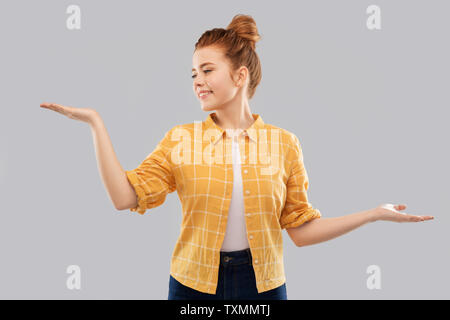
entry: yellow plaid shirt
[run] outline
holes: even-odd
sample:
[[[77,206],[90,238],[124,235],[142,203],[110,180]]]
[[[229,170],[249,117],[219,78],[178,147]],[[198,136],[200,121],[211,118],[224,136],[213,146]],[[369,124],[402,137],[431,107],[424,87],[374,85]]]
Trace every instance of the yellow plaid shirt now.
[[[224,239],[233,186],[232,143],[229,133],[217,125],[215,113],[210,113],[206,120],[187,124],[178,125],[169,130],[155,148],[135,170],[126,171],[127,177],[137,194],[138,206],[129,210],[143,214],[149,209],[161,205],[165,200],[167,194],[177,190],[182,206],[182,220],[181,231],[172,255],[170,273],[173,277],[186,286],[205,293],[215,294],[217,289],[221,246]],[[308,178],[303,162],[303,154],[298,138],[292,133],[276,126],[264,123],[260,115],[253,113],[254,123],[238,137],[241,157],[241,167],[247,236],[252,256],[257,288],[259,293],[273,289],[285,283],[282,229],[296,227],[312,219],[321,217],[320,211],[312,207],[307,198]]]

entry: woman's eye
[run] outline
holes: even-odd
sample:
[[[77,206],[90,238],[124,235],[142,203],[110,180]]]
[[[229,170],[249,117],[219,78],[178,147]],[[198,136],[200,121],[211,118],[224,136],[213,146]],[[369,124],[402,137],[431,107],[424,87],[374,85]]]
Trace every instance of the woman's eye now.
[[[204,70],[205,74],[207,72],[213,71],[211,70]],[[195,78],[196,76],[197,75],[192,75],[192,78]]]

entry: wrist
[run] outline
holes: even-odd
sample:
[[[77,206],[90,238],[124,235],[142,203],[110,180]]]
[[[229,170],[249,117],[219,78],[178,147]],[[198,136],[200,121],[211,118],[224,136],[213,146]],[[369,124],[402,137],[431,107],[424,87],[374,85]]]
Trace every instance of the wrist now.
[[[368,216],[369,222],[374,222],[378,220],[379,220],[379,212],[377,208],[372,209],[368,210]]]
[[[100,122],[102,121],[102,120],[98,112],[94,110],[92,113],[93,114],[89,117],[88,124],[92,127],[96,125]]]

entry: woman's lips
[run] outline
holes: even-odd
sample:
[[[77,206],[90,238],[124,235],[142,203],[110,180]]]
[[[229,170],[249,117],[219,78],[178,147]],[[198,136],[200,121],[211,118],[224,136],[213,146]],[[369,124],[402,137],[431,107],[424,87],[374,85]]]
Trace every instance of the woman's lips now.
[[[201,96],[200,95],[200,99],[205,99],[211,95],[213,93],[211,92],[208,93]]]

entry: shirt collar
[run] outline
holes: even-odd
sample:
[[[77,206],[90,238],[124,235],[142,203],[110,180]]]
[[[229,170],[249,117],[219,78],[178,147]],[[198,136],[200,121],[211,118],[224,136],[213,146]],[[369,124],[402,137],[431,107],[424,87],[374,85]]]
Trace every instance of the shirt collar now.
[[[217,134],[212,138],[212,143],[215,144],[223,137],[225,130],[218,126],[214,120],[217,116],[215,112],[211,112],[208,116],[205,121],[205,130],[212,129],[216,129]],[[249,128],[244,130],[244,131],[249,137],[252,141],[257,142],[257,130],[264,128],[264,122],[259,114],[252,114],[253,119],[255,120]]]

